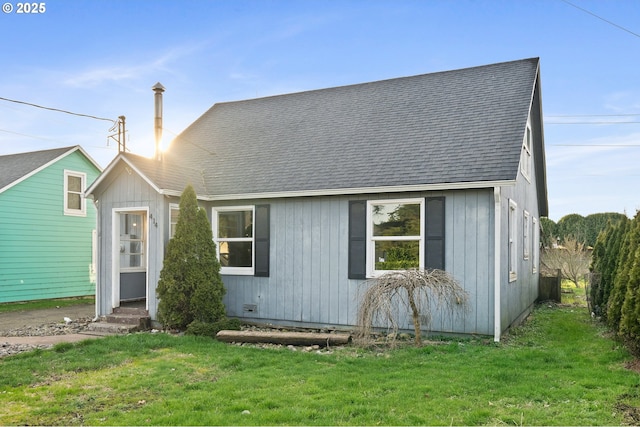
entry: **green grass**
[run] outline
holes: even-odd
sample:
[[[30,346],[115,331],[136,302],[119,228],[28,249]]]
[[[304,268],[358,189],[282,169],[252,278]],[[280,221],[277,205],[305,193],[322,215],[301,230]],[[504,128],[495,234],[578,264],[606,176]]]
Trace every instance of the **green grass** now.
[[[94,304],[94,297],[88,297],[79,297],[59,299],[33,300],[35,301],[4,303],[0,304],[0,313],[18,311],[42,309],[64,307],[83,304]]]
[[[562,303],[576,306],[587,307],[587,301],[586,294],[587,284],[584,280],[580,282],[580,286],[578,287],[570,280],[565,279],[562,280],[561,289],[562,293],[561,298]]]
[[[624,367],[633,358],[596,325],[582,308],[539,305],[525,325],[516,329],[499,345],[488,339],[448,339],[420,348],[407,347],[390,350],[365,350],[347,346],[328,354],[293,352],[287,349],[263,349],[230,345],[192,336],[177,337],[164,334],[139,334],[86,341],[0,359],[0,424],[69,425],[483,425],[617,425],[630,421],[640,403],[640,377]]]

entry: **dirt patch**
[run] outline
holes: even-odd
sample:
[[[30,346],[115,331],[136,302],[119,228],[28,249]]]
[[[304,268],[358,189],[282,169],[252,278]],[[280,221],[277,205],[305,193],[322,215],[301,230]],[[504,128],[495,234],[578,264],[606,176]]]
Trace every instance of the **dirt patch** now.
[[[625,366],[626,369],[633,371],[640,374],[640,359],[636,359],[638,358],[626,363]]]
[[[615,406],[615,409],[619,411],[623,414],[624,424],[637,426],[640,425],[640,408],[632,406],[622,402],[618,402]]]

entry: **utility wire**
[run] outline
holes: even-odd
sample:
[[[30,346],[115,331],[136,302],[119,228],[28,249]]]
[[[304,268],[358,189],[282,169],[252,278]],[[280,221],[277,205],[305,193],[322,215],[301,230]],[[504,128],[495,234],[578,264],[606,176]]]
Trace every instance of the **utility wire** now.
[[[95,116],[91,115],[76,113],[65,110],[55,108],[47,107],[31,103],[23,101],[21,101],[0,97],[0,100],[4,100],[4,101],[16,103],[30,106],[47,110],[59,112],[76,116],[85,117],[94,119],[99,120],[108,121],[114,124],[116,123],[116,120],[105,118]]]
[[[640,38],[640,34],[634,32],[624,27],[606,19],[588,10],[578,6],[572,3],[567,0],[560,0],[567,4],[588,14],[609,24],[628,33]]]

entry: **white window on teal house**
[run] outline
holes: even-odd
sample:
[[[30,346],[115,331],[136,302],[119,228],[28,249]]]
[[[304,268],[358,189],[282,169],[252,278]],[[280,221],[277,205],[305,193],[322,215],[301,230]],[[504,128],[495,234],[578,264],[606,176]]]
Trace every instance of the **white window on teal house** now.
[[[509,280],[511,282],[517,280],[517,266],[518,262],[517,251],[517,204],[513,200],[509,200],[508,227],[508,242],[509,246],[508,251]]]
[[[86,205],[84,197],[84,191],[86,183],[86,173],[64,170],[64,215],[81,216],[86,216]]]
[[[424,220],[425,214],[424,199],[401,199],[397,200],[367,201],[367,277],[374,277],[389,271],[396,271],[417,268],[424,269]]]
[[[241,206],[239,207],[223,207],[213,208],[212,227],[222,274],[243,275],[254,275],[254,206]]]

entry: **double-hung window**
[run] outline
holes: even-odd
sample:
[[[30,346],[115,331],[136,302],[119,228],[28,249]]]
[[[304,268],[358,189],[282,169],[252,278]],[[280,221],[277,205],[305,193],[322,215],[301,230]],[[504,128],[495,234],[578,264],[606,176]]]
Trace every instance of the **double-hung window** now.
[[[64,215],[82,216],[86,216],[86,206],[84,196],[83,198],[86,179],[86,174],[84,173],[65,170],[64,173]]]
[[[399,200],[391,200],[369,201],[367,205],[367,276],[372,277],[388,271],[395,271],[416,268],[424,269],[424,220],[425,214],[424,199],[401,199]]]
[[[220,261],[222,274],[250,275],[254,275],[254,206],[244,206],[240,207],[218,207],[213,209],[212,224],[218,257]]]
[[[174,237],[176,230],[177,224],[179,217],[180,213],[180,209],[178,204],[174,204],[172,203],[169,207],[169,237],[172,238]]]

